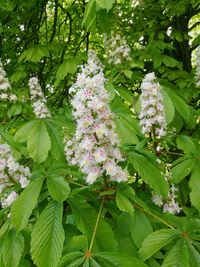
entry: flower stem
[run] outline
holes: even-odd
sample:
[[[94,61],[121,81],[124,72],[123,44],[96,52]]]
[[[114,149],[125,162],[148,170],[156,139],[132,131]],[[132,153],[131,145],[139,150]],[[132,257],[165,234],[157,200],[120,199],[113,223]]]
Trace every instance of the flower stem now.
[[[92,237],[89,248],[89,250],[87,251],[91,252],[93,247],[94,242],[97,230],[98,225],[102,211],[105,198],[105,196],[103,196],[101,203],[101,204],[98,214],[95,225]]]

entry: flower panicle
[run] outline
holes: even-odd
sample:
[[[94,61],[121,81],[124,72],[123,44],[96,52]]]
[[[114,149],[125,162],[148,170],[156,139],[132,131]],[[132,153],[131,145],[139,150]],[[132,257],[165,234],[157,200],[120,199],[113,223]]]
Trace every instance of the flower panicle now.
[[[99,176],[105,175],[109,176],[111,180],[120,182],[127,180],[127,174],[118,164],[119,161],[124,161],[118,146],[119,142],[118,138],[115,132],[115,126],[113,120],[113,115],[109,107],[109,95],[104,86],[105,80],[101,64],[94,51],[89,51],[88,60],[87,64],[81,67],[82,71],[78,74],[76,83],[70,88],[70,93],[74,94],[71,102],[73,115],[76,122],[76,130],[74,138],[65,140],[65,152],[68,162],[73,165],[78,165],[82,172],[86,174],[86,182],[89,184],[93,184]]]

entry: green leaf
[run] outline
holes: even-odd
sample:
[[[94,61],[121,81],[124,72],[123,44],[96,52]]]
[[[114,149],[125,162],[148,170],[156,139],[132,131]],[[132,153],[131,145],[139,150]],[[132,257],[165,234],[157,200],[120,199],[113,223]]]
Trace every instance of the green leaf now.
[[[191,137],[184,135],[179,135],[176,140],[178,148],[184,151],[185,154],[195,154],[193,153],[197,150],[195,145]]]
[[[122,211],[127,212],[131,214],[135,213],[134,212],[134,209],[132,204],[125,195],[124,195],[120,192],[117,191],[116,196],[116,203],[118,208]]]
[[[50,152],[55,159],[59,161],[61,161],[64,157],[64,149],[63,138],[61,129],[61,125],[60,127],[58,127],[58,123],[54,120],[53,119],[49,119],[45,121],[45,122],[48,132],[50,136],[51,142],[51,147]]]
[[[196,123],[194,116],[191,111],[191,109],[185,101],[172,90],[168,88],[165,88],[165,89],[170,97],[173,103],[175,108],[178,112],[182,118],[189,128],[194,128],[194,127]]]
[[[51,146],[51,141],[45,124],[44,121],[40,120],[35,120],[34,123],[27,136],[27,145],[28,153],[33,160],[38,163],[42,163],[47,158],[49,150],[50,150]]]
[[[94,252],[93,257],[97,258],[96,257],[103,259],[117,267],[137,267],[146,267],[148,266],[141,261],[141,260],[129,255],[120,253],[121,252],[115,252],[112,251],[108,252],[101,252],[95,253]]]
[[[61,260],[59,262],[57,267],[65,267],[74,262],[78,259],[82,258],[84,254],[82,253],[84,252],[71,252],[63,256]]]
[[[71,73],[69,74],[74,74],[77,70],[77,62],[76,60],[72,58],[67,58],[69,59],[64,60],[64,62],[62,63],[58,69],[57,73],[56,74],[56,79],[59,81],[64,79],[67,75],[67,74]]]
[[[162,267],[190,267],[189,262],[189,256],[188,249],[186,243],[184,239],[182,239],[178,241],[169,252],[165,258],[164,261],[162,265]]]
[[[161,89],[161,91],[163,98],[164,105],[165,109],[165,113],[167,124],[170,124],[173,120],[175,113],[175,109],[172,101],[168,94],[167,94],[165,90]]]
[[[156,55],[153,59],[153,65],[155,69],[158,69],[162,64],[162,56],[160,55]]]
[[[106,11],[108,12],[112,7],[115,2],[115,0],[96,0],[97,5],[101,8],[104,9],[108,10]]]
[[[189,175],[192,170],[194,166],[196,161],[195,158],[189,158],[185,160],[178,164],[174,167],[173,167],[171,171],[172,171],[172,182],[174,183],[178,183],[188,175]]]
[[[53,200],[51,200],[42,213],[35,224],[33,230],[31,237],[32,237],[31,244],[31,252],[32,258],[35,264],[39,267],[53,267],[57,266],[57,264],[61,256],[63,247],[64,239],[64,232],[62,224],[62,216],[63,208],[61,204]]]
[[[68,183],[65,179],[64,177],[60,176],[53,175],[47,178],[47,183],[48,189],[50,194],[53,199],[59,202],[62,202],[67,199],[70,193],[70,188]]]
[[[46,47],[42,45],[34,44],[36,45],[33,45],[24,51],[22,53],[19,58],[19,62],[23,61],[22,60],[26,61],[30,61],[36,63],[42,58],[45,57],[49,56],[49,52],[47,48],[48,47]]]
[[[27,226],[29,218],[33,210],[36,205],[38,197],[40,193],[43,182],[43,178],[37,178],[30,183],[17,198],[14,202],[11,209],[11,216],[12,222],[16,229],[19,231],[23,229]]]
[[[139,251],[140,256],[143,260],[147,260],[149,258],[163,247],[169,243],[178,236],[181,234],[177,231],[172,229],[161,229],[150,234],[143,242],[141,247]]]
[[[180,65],[180,63],[176,60],[173,58],[166,55],[163,55],[163,63],[168,67],[172,67],[173,68]]]
[[[87,4],[84,15],[82,24],[84,25],[82,26],[85,26],[87,31],[94,31],[96,27],[96,1],[94,0],[90,0]]]
[[[190,199],[193,206],[199,210],[200,210],[200,179],[200,166],[196,164],[192,173],[189,183],[190,189],[191,187]]]
[[[147,217],[143,212],[136,210],[133,217],[133,223],[131,231],[131,234],[133,241],[136,245],[139,248],[146,237],[153,232],[153,230],[152,226]]]
[[[118,93],[119,93],[122,98],[123,99],[130,104],[134,103],[133,102],[133,97],[132,93],[126,88],[118,87],[116,89]]]
[[[138,139],[132,128],[132,125],[131,125],[126,121],[122,119],[116,118],[115,121],[116,127],[116,131],[119,136],[120,140],[121,140],[121,144],[125,144],[127,143],[132,144],[136,144],[138,143]]]
[[[22,234],[20,233],[15,233],[17,232],[13,229],[6,233],[6,234],[3,241],[2,251],[3,253],[3,259],[5,267],[17,267],[21,258],[24,247],[24,239]]]
[[[151,163],[147,157],[141,154],[140,154],[133,152],[129,152],[128,155],[130,161],[135,169],[144,181],[150,185],[150,187],[159,195],[163,195],[161,196],[166,197],[168,193],[169,188],[168,187],[168,183],[167,183],[157,167]]]
[[[200,255],[199,251],[196,250],[194,246],[190,243],[189,242],[189,247],[188,245],[189,249],[190,267],[199,267],[200,265]]]
[[[78,200],[72,199],[70,201],[72,211],[75,222],[78,228],[88,239],[89,240],[91,240],[95,225],[96,221],[98,215],[95,209],[90,206],[89,204],[80,202]],[[111,227],[105,219],[101,215],[99,222],[94,242],[93,251],[97,251],[108,250],[106,251],[116,250],[117,246],[117,243],[115,239],[114,234]]]

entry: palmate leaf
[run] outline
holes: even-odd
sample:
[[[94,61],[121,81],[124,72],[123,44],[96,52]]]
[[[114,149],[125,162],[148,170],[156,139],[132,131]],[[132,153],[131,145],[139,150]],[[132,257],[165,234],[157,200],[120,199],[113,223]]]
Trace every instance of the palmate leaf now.
[[[161,195],[164,197],[166,197],[168,192],[168,184],[165,180],[163,176],[161,174],[158,168],[156,168],[156,166],[151,163],[147,157],[141,154],[133,152],[129,152],[128,155],[130,161],[135,169],[144,181],[149,184],[152,189],[159,195]]]
[[[184,239],[180,239],[173,247],[169,252],[165,258],[163,263],[161,267],[190,267],[189,260],[189,254],[188,250],[187,245]]]
[[[199,267],[200,265],[200,255],[199,251],[197,251],[195,247],[190,243],[187,243],[189,251],[190,267]]]
[[[76,261],[84,256],[84,253],[82,252],[71,252],[63,256],[59,262],[57,267],[61,267],[70,266],[68,265]]]
[[[19,62],[23,61],[21,60],[28,61],[35,62],[35,63],[39,61],[41,58],[46,57],[49,55],[49,51],[48,48],[42,45],[34,44],[36,45],[33,45],[24,51],[22,53],[19,58]]]
[[[43,182],[43,178],[37,178],[30,183],[18,197],[14,202],[11,209],[11,216],[12,222],[18,232],[26,227],[30,216],[33,210],[36,205],[38,197],[40,193]]]
[[[143,260],[147,260],[149,258],[163,247],[169,243],[178,236],[181,234],[176,230],[172,229],[162,229],[157,231],[156,231],[147,236],[143,242],[141,247],[139,251],[140,256]]]
[[[141,261],[143,260],[141,260],[129,255],[120,253],[120,252],[111,251],[109,252],[105,251],[107,252],[98,252],[93,254],[93,257],[96,258],[96,257],[99,258],[103,259],[109,263],[116,267],[137,267],[146,267],[148,266]]]
[[[34,226],[33,231],[31,237],[31,252],[32,258],[37,267],[53,267],[57,266],[57,264],[61,256],[64,240],[64,232],[62,224],[62,215],[63,209],[62,204],[55,201],[51,200],[42,213],[39,217],[35,225]]]
[[[91,240],[96,221],[98,215],[96,211],[93,207],[86,203],[83,203],[74,199],[71,199],[70,202],[73,215],[75,222],[79,230],[87,237],[89,241]],[[115,239],[114,234],[111,227],[103,217],[100,217],[99,223],[98,225],[94,243],[93,250],[94,251],[100,251],[104,250],[109,251],[118,249],[117,248],[117,243]]]
[[[17,232],[13,229],[9,231],[8,231],[5,236],[3,242],[2,250],[3,258],[4,263],[5,267],[17,267],[19,264],[20,258],[21,258],[24,247],[24,239],[22,234],[20,233],[15,233]]]
[[[47,158],[49,151],[51,147],[51,141],[45,124],[44,121],[40,120],[35,120],[35,122],[29,132],[27,136],[27,145],[28,153],[33,160],[38,163],[42,163]]]

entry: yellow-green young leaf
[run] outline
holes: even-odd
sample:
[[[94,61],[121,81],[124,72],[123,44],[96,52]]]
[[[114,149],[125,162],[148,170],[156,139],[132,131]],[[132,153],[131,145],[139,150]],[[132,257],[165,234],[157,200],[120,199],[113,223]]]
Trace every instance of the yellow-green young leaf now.
[[[37,200],[40,193],[43,182],[43,178],[38,178],[34,180],[33,180],[23,191],[14,202],[11,209],[11,216],[12,222],[15,227],[18,231],[20,231],[26,227],[30,216],[37,203]]]
[[[38,163],[42,163],[47,158],[49,150],[50,150],[51,146],[51,141],[45,124],[44,121],[40,120],[36,120],[29,132],[27,136],[27,147],[29,156],[36,162]]]
[[[155,165],[151,163],[147,157],[141,154],[136,153],[134,152],[130,152],[128,155],[130,161],[133,166],[138,173],[145,182],[149,184],[152,189],[159,195],[161,195],[164,197],[166,197],[169,189],[168,184],[164,178],[161,174],[159,170]]]
[[[132,129],[132,125],[130,124],[126,121],[122,119],[117,118],[115,119],[116,127],[116,131],[121,141],[121,144],[128,144],[126,143],[132,144],[136,144],[138,143],[138,139],[135,133],[134,134],[134,129]]]
[[[147,236],[147,238],[145,238],[139,251],[140,256],[143,260],[147,260],[149,258],[163,247],[169,243],[178,236],[181,234],[177,231],[172,229],[162,229],[157,231],[156,231]]]
[[[23,61],[21,60],[28,61],[35,62],[35,63],[39,61],[41,58],[46,57],[49,55],[49,49],[48,51],[47,47],[40,45],[36,44],[23,51],[19,58],[19,62]]]
[[[119,267],[147,267],[147,265],[142,262],[143,261],[139,259],[134,257],[127,254],[125,254],[118,252],[113,251],[107,252],[108,251],[104,252],[98,252],[94,253],[93,257],[95,258],[97,257],[102,259],[109,263],[110,263],[114,266]]]
[[[128,70],[124,70],[124,73],[127,78],[131,79],[132,77],[132,73],[133,75],[132,71]]]
[[[68,183],[65,179],[65,178],[61,176],[57,176],[53,175],[47,178],[47,183],[48,189],[50,194],[53,199],[59,202],[62,202],[67,199],[70,193],[70,188]]]
[[[42,213],[39,217],[34,226],[31,237],[31,252],[32,258],[37,267],[53,267],[57,266],[61,256],[64,242],[64,232],[62,224],[62,215],[63,209],[62,204],[55,201],[51,200]]]
[[[173,120],[175,113],[175,109],[172,101],[169,96],[166,92],[165,90],[161,89],[161,91],[163,98],[164,105],[165,111],[165,115],[167,123],[168,124],[170,124]]]
[[[36,120],[32,120],[34,121],[31,121],[22,126],[16,133],[14,137],[14,140],[18,142],[25,142],[27,140],[27,136],[28,134],[31,130],[33,126],[36,122]]]
[[[21,258],[24,247],[24,239],[22,233],[15,233],[17,232],[13,229],[9,231],[8,231],[4,237],[3,241],[2,250],[4,265],[6,267],[17,267]]]
[[[82,252],[71,252],[63,256],[59,262],[57,267],[65,267],[74,262],[78,259],[82,258],[84,255],[84,253]]]
[[[184,239],[180,239],[173,247],[168,253],[166,257],[165,257],[163,262],[162,267],[190,267],[189,260],[189,252],[187,246],[187,245]]]
[[[190,179],[189,184],[189,185],[191,189],[190,195],[190,199],[193,206],[199,210],[200,210],[200,167],[198,162],[195,166]]]
[[[105,9],[108,11],[110,10],[115,2],[115,0],[96,0],[96,2],[100,8]]]
[[[178,183],[188,175],[192,170],[194,166],[196,161],[195,158],[189,158],[187,159],[182,162],[178,164],[174,167],[172,169],[172,182],[174,183]]]
[[[89,2],[87,4],[84,15],[82,24],[84,25],[88,32],[89,31],[94,31],[96,27],[96,0],[89,0]]]
[[[116,195],[116,203],[118,208],[122,211],[127,212],[131,214],[135,213],[134,212],[134,210],[133,206],[126,196],[119,192],[117,192]]]

